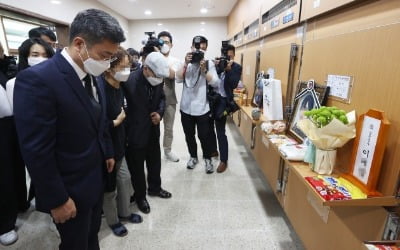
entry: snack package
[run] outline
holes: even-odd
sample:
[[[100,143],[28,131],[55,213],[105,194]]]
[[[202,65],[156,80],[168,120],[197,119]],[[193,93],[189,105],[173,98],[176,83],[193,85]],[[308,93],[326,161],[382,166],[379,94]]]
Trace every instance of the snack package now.
[[[352,198],[345,195],[333,186],[327,183],[322,179],[316,176],[313,177],[305,177],[305,178],[314,188],[321,196],[321,197],[327,201],[340,200],[348,200]]]

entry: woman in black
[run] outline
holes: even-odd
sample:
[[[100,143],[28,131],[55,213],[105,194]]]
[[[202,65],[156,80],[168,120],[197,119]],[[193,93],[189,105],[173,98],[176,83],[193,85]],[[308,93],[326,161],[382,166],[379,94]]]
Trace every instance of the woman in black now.
[[[114,156],[116,162],[114,170],[107,175],[106,184],[106,189],[104,194],[103,209],[107,223],[110,227],[116,236],[126,236],[127,230],[120,220],[124,219],[134,223],[138,223],[142,222],[142,216],[130,212],[130,197],[132,193],[131,178],[128,168],[124,160],[126,140],[125,131],[123,124],[125,117],[125,113],[123,109],[124,101],[124,97],[120,83],[126,81],[130,74],[130,60],[129,55],[121,46],[115,55],[114,61],[112,60],[110,68],[101,76],[97,78],[97,82],[100,88],[103,88],[106,96],[107,116],[109,124],[109,129],[113,144]]]

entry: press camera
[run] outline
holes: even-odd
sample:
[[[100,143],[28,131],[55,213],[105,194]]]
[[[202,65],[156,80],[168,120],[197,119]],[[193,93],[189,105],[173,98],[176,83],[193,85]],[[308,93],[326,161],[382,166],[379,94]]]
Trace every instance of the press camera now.
[[[165,42],[161,39],[159,39],[154,36],[155,32],[143,32],[148,36],[148,40],[142,42],[144,46],[143,48],[142,55],[147,55],[155,51],[155,47],[159,49],[160,50],[164,43]]]
[[[219,62],[217,66],[217,72],[220,73],[224,71],[228,64],[230,60],[230,58],[227,53],[228,53],[228,49],[229,41],[222,41],[221,52],[221,57],[215,59],[218,60],[219,60]]]
[[[194,44],[195,50],[196,51],[192,52],[192,58],[190,62],[193,63],[198,63],[202,60],[204,59],[204,52],[200,50],[201,39],[202,38],[198,36],[194,38]]]

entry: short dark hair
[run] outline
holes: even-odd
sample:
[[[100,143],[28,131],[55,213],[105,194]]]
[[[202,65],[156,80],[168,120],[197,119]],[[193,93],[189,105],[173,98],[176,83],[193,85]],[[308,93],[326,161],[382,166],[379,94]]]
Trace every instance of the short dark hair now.
[[[128,48],[127,51],[128,52],[131,57],[132,55],[132,57],[136,55],[136,56],[140,57],[140,56],[139,52],[132,48]]]
[[[169,38],[171,43],[172,43],[172,39],[173,41],[172,36],[168,31],[163,31],[158,34],[158,39],[161,39],[159,38],[165,36]]]
[[[79,36],[85,39],[89,46],[99,43],[106,39],[114,43],[120,43],[125,41],[124,32],[116,19],[107,13],[101,10],[95,9],[88,9],[78,13],[71,24],[69,41],[72,43],[73,39]]]
[[[51,41],[56,42],[57,39],[55,34],[54,33],[54,32],[47,28],[42,26],[39,27],[35,28],[34,28],[30,30],[28,34],[29,38],[41,38],[41,34],[42,35],[48,36]]]
[[[235,46],[234,46],[230,44],[228,44],[227,47],[227,51],[233,51],[234,55],[235,53]]]
[[[192,40],[192,45],[194,45],[194,42],[197,37],[201,38],[200,39],[200,43],[206,43],[207,48],[208,46],[208,40],[203,36],[195,36]]]
[[[43,40],[39,38],[31,38],[33,39],[28,39],[23,42],[18,49],[19,58],[18,61],[18,72],[25,69],[29,67],[28,60],[28,59],[30,52],[31,47],[35,44],[38,44],[44,47],[45,50],[48,58],[50,58],[55,54],[53,49],[48,43]]]

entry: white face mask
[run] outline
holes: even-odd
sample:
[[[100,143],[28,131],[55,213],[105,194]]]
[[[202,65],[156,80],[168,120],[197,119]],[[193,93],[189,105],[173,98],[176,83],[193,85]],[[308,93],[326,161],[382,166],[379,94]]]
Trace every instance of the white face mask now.
[[[47,60],[49,58],[41,57],[28,57],[28,64],[29,66],[33,66]]]
[[[169,53],[170,49],[169,45],[165,44],[164,43],[161,49],[161,53],[165,55],[165,54]]]
[[[85,43],[85,49],[88,56],[88,60],[87,58],[84,62],[80,54],[79,52],[79,55],[80,57],[83,62],[85,72],[86,72],[94,76],[98,76],[100,75],[106,70],[110,67],[110,59],[106,60],[96,60],[92,59],[89,55]]]
[[[114,79],[120,82],[124,82],[128,80],[130,73],[130,68],[125,68],[124,70],[116,72],[113,77],[116,78]]]
[[[162,83],[163,82],[163,78],[151,77],[146,77],[147,81],[153,86],[156,86]]]

